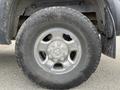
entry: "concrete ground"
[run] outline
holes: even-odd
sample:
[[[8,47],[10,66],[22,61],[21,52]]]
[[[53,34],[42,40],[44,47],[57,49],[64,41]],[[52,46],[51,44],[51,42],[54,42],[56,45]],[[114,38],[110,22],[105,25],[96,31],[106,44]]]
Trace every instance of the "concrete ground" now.
[[[14,52],[14,42],[12,45],[8,46],[1,46],[0,44],[0,90],[43,90],[43,89],[39,87],[32,83],[29,79],[25,77],[21,70],[19,68],[16,62],[16,60]],[[102,56],[100,64],[96,72],[93,74],[89,80],[80,86],[71,90],[120,90],[120,37],[118,37],[117,40],[117,56],[116,60],[103,55]]]

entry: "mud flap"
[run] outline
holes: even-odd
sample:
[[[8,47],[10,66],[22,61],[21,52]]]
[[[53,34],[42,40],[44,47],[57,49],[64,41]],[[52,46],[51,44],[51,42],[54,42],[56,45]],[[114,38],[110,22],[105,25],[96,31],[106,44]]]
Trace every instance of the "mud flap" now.
[[[106,7],[105,12],[105,16],[106,20],[105,29],[101,36],[102,42],[102,52],[106,55],[111,57],[114,58],[116,57],[116,29],[113,17],[111,12],[109,8],[110,7]]]
[[[104,54],[113,58],[117,57],[116,56],[116,37],[110,39],[103,35],[102,36],[102,50],[103,54]]]

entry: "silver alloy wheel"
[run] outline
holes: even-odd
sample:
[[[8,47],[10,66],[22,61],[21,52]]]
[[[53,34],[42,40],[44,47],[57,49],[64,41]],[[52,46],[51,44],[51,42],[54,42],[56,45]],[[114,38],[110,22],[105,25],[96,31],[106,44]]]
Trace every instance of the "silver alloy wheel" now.
[[[35,43],[34,50],[34,56],[37,63],[41,68],[47,72],[49,72],[53,74],[63,74],[67,73],[71,71],[77,66],[80,61],[82,53],[81,45],[79,40],[73,33],[66,29],[57,27],[58,28],[52,28],[45,31],[41,34],[39,36]]]

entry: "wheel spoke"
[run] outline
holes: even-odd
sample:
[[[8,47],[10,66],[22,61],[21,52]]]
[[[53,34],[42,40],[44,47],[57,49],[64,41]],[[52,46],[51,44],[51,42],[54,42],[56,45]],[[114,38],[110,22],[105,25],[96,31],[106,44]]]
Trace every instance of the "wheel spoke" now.
[[[64,68],[66,68],[74,64],[74,63],[70,58],[69,56],[67,61],[63,63]]]
[[[73,40],[72,41],[68,41],[66,42],[68,45],[70,51],[77,51],[78,50],[78,46],[76,42]]]
[[[56,31],[52,32],[53,39],[58,39],[56,38],[62,39],[63,37],[63,33],[58,29],[60,28],[56,28]],[[58,31],[57,32],[57,30],[58,30]]]
[[[52,70],[55,63],[51,60],[47,60],[49,61],[46,63],[50,71],[51,70]]]
[[[39,51],[45,51],[45,53],[49,44],[49,42],[40,41],[39,46]]]
[[[46,66],[50,69],[52,69],[54,64],[54,62],[48,58],[48,57],[47,55],[46,59],[41,63]]]
[[[71,63],[67,61],[63,63],[63,67],[66,68],[70,66],[71,64]]]

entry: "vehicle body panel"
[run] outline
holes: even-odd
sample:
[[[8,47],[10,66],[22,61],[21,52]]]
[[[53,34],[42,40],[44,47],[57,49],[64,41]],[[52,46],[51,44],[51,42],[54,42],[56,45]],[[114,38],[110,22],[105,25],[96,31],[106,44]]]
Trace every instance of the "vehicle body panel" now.
[[[110,10],[114,20],[116,30],[116,34],[119,35],[120,35],[120,0],[106,0],[106,2]]]

